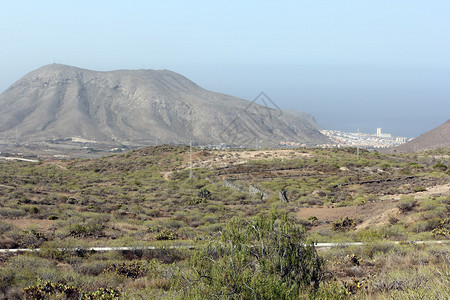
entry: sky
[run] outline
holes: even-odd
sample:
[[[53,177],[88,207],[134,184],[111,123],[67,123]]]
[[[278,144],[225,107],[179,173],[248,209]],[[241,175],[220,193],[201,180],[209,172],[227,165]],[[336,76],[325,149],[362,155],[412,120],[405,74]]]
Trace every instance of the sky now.
[[[263,90],[281,109],[305,111],[312,114],[324,129],[329,129],[375,133],[378,126],[396,136],[414,137],[445,122],[450,116],[450,1],[446,0],[378,0],[216,1],[111,1],[64,0],[14,1],[0,0],[0,93],[25,74],[46,64],[59,63],[94,70],[104,71],[120,69],[169,69],[185,76],[204,88],[251,100]]]

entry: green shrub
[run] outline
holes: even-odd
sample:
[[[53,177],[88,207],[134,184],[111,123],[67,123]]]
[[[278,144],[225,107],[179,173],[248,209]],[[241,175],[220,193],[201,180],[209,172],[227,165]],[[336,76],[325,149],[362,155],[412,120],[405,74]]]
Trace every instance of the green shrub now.
[[[413,210],[414,207],[418,205],[418,201],[411,197],[406,197],[401,200],[400,201],[397,206],[399,208],[400,212],[405,213]]]
[[[432,168],[440,171],[445,172],[447,169],[448,167],[444,164],[442,163],[438,163],[434,165],[433,164]]]
[[[24,210],[20,209],[11,208],[7,207],[3,207],[1,208],[0,209],[0,216],[2,216],[4,218],[16,218],[21,217],[26,215],[26,213]]]
[[[46,258],[57,259],[61,260],[66,259],[72,256],[84,256],[86,253],[85,249],[87,246],[86,242],[81,241],[70,238],[63,240],[57,240],[44,242],[40,248],[39,255]]]
[[[427,191],[427,189],[421,186],[417,186],[413,188],[413,191],[416,192],[422,192]]]
[[[175,240],[179,237],[178,236],[174,231],[169,229],[165,229],[156,235],[155,238],[157,240]]]
[[[144,267],[142,263],[140,262],[126,263],[124,262],[120,264],[113,264],[104,270],[104,272],[111,272],[128,278],[132,278],[134,279],[145,276],[148,270]]]
[[[332,223],[333,229],[333,230],[338,231],[343,231],[347,230],[356,225],[355,219],[347,217],[345,217],[343,218],[338,220]]]
[[[35,282],[37,277],[46,279],[44,280],[58,280],[62,278],[62,274],[57,268],[55,264],[43,258],[33,255],[18,255],[20,256],[13,257],[5,267],[2,267],[2,273],[4,274],[8,273],[9,275],[4,279],[9,281],[14,286],[21,288],[23,288],[31,283]],[[9,287],[4,287],[7,289]]]
[[[197,196],[202,199],[207,200],[211,200],[211,192],[208,190],[204,188],[200,189],[197,193]]]
[[[35,214],[39,213],[40,210],[39,207],[38,207],[34,205],[24,205],[26,206],[22,206],[22,209],[26,210],[24,211],[30,214]]]
[[[439,221],[439,222],[437,225],[432,231],[433,236],[441,236],[445,237],[450,236],[450,218],[446,218]]]
[[[307,218],[309,219],[308,220],[313,223],[319,220],[318,219],[316,216],[311,216]]]
[[[183,221],[177,220],[173,218],[169,218],[171,219],[163,220],[156,220],[153,226],[175,230],[180,228],[186,226],[186,223]]]
[[[402,253],[401,246],[388,241],[374,241],[376,242],[369,243],[364,246],[357,251],[360,251],[362,256],[368,257],[372,259],[376,256],[379,255],[384,255],[388,253]]]
[[[153,217],[157,217],[161,216],[161,211],[158,209],[149,209],[151,210],[147,210],[146,213],[148,216]]]
[[[434,218],[426,220],[421,220],[416,222],[411,225],[408,229],[413,232],[418,233],[429,231],[431,231],[437,228],[439,228],[439,226],[441,223],[441,219],[437,218]]]
[[[396,225],[389,226],[385,226],[381,227],[380,231],[384,237],[389,238],[400,238],[398,239],[406,238],[408,235],[408,233],[405,228],[402,224],[394,224]]]
[[[48,281],[43,282],[39,281],[36,285],[30,286],[24,289],[24,295],[25,299],[47,299],[51,297],[54,297],[68,299],[78,299],[80,296],[80,291],[75,287],[60,283],[56,283]]]
[[[366,230],[361,230],[357,232],[356,237],[357,235],[358,240],[366,242],[369,241],[375,241],[379,240],[383,238],[383,234],[381,231],[370,229],[364,229]]]
[[[91,292],[84,292],[78,288],[74,286],[67,284],[63,283],[48,281],[43,281],[39,280],[37,284],[28,287],[24,289],[23,294],[26,299],[72,299],[76,299],[91,300],[98,299],[109,300],[120,299],[121,294],[118,290],[111,288],[100,288],[95,291]]]
[[[244,221],[233,218],[219,236],[212,240],[205,249],[197,249],[189,262],[191,279],[184,278],[180,279],[184,294],[183,298],[210,298],[214,297],[236,299],[278,299],[296,298],[318,288],[323,278],[323,261],[317,254],[313,245],[305,242],[303,228],[285,219],[276,222],[276,218],[273,214],[270,218],[260,216],[249,222]]]
[[[96,260],[92,261],[86,262],[76,268],[76,271],[81,274],[85,275],[96,276],[100,275],[104,270],[108,268],[109,263],[105,261],[101,261]]]
[[[93,220],[85,224],[83,224],[77,223],[68,225],[65,229],[71,237],[72,236],[77,237],[98,236],[102,234],[103,226],[101,222],[97,222]]]
[[[381,299],[448,299],[448,295],[450,294],[450,273],[447,265],[442,268],[421,267],[416,269],[412,269],[384,274],[381,274],[369,282],[369,289],[373,295],[385,296]]]
[[[121,299],[121,294],[117,289],[111,288],[100,288],[97,290],[92,292],[88,292],[83,294],[83,300],[95,300],[99,299],[106,300],[110,300]]]
[[[13,229],[13,226],[11,224],[0,222],[0,234],[3,234]]]
[[[187,204],[190,205],[195,205],[203,203],[207,203],[209,201],[205,198],[195,197],[190,197],[189,199],[188,197]]]
[[[12,285],[13,286],[15,274],[8,269],[4,268],[2,269],[0,269],[0,297],[3,293],[4,295]]]

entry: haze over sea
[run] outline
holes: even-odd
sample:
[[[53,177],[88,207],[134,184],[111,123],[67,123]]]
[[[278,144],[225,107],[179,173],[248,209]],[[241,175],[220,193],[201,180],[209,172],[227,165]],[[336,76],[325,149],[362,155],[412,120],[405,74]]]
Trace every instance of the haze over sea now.
[[[169,69],[185,76],[204,88],[251,100],[263,90],[280,108],[310,112],[323,128],[374,133],[378,127],[395,136],[415,137],[445,122],[450,116],[450,36],[449,1],[390,1],[386,0],[368,1],[216,1],[212,2],[197,0],[189,2],[178,0],[164,2],[142,1],[41,1],[20,0],[0,2],[0,93],[27,73],[44,65],[55,62],[93,70],[140,69]]]
[[[355,132],[375,133],[377,127],[381,127],[383,132],[390,133],[396,136],[415,137],[438,126],[450,118],[450,69],[438,68],[395,66],[299,65],[295,66],[240,66],[204,67],[191,71],[187,67],[184,74],[206,88],[251,100],[256,97],[260,88],[279,106],[289,110],[301,110],[311,113],[319,124],[325,129]],[[215,74],[209,78],[203,74]]]

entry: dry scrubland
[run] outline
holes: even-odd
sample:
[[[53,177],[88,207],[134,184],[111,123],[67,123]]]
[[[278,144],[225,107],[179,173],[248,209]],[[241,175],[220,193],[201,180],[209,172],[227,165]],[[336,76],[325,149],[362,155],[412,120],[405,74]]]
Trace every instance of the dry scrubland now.
[[[195,150],[193,156],[194,178],[189,178],[189,147],[158,146],[92,160],[81,159],[50,161],[36,163],[0,161],[0,248],[41,248],[40,252],[0,255],[0,298],[126,299],[156,298],[181,299],[217,298],[224,299],[272,298],[277,299],[448,299],[450,292],[450,244],[430,245],[416,245],[408,242],[416,240],[448,240],[450,236],[450,183],[449,148],[410,154],[384,154],[362,151],[358,161],[355,149],[301,149],[242,151],[209,151]],[[92,246],[146,246],[159,246],[157,250],[139,250],[99,253],[84,250]],[[316,250],[311,242],[338,242],[361,241],[366,245]],[[164,249],[170,245],[195,245],[196,249]]]

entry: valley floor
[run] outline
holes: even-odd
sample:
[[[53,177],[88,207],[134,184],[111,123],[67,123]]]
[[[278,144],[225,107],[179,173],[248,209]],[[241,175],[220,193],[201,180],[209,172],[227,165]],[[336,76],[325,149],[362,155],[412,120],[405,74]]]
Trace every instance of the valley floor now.
[[[203,265],[197,259],[203,249],[228,231],[233,223],[260,227],[262,221],[275,220],[268,228],[274,232],[267,235],[267,243],[285,228],[298,230],[301,243],[326,243],[361,242],[365,243],[319,250],[322,258],[320,288],[306,289],[311,298],[415,298],[421,293],[425,298],[444,299],[448,292],[450,252],[448,244],[411,244],[407,241],[450,240],[450,175],[447,149],[409,154],[384,154],[362,150],[358,161],[355,149],[322,149],[194,150],[192,157],[193,166],[191,178],[189,147],[162,145],[94,159],[44,159],[37,162],[0,160],[0,248],[41,248],[38,253],[0,254],[0,297],[12,298],[29,294],[28,286],[37,296],[46,282],[51,282],[55,296],[71,283],[76,293],[101,293],[113,300],[117,292],[123,298],[130,297],[196,298],[197,293],[223,293],[220,287],[198,278],[202,283],[197,291],[184,274],[196,275],[192,267],[199,262],[197,271],[209,272],[216,267]],[[134,249],[103,253],[88,251],[89,247],[130,247]],[[256,249],[255,236],[248,236],[245,244]],[[251,253],[242,253],[246,259],[262,259]],[[289,284],[280,277],[272,277],[281,284]],[[248,232],[234,227],[233,234]],[[188,245],[194,245],[195,249],[182,249]],[[150,251],[143,248],[148,246],[157,247]],[[222,257],[213,257],[218,263]]]

